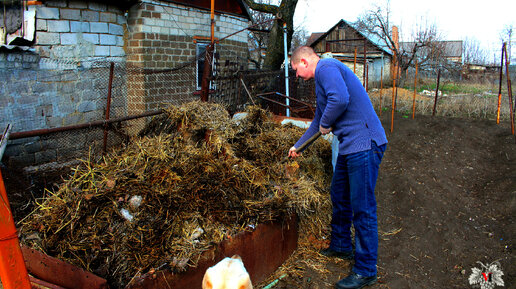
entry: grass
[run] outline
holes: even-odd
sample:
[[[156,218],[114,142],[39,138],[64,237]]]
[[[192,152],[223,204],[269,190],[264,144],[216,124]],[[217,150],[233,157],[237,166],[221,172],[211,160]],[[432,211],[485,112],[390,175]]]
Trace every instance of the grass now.
[[[480,95],[479,94],[487,96],[494,94],[498,95],[498,83],[494,84],[469,83],[467,82],[457,82],[449,80],[445,80],[441,79],[439,89],[443,94],[451,95],[464,94]],[[417,89],[418,93],[419,93],[425,90],[435,92],[437,83],[435,79],[420,79],[418,85]],[[407,81],[407,85],[402,87],[406,89],[413,90],[413,81]],[[507,91],[506,84],[502,82],[502,94],[507,95]]]

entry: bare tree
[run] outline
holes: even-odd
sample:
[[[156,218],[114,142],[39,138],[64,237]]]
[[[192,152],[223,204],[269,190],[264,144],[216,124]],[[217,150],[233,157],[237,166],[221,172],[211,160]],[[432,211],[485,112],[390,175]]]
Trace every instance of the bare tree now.
[[[268,34],[267,47],[266,55],[262,66],[267,69],[279,69],[284,61],[283,23],[286,23],[287,31],[287,50],[290,50],[291,40],[294,33],[293,20],[295,10],[298,0],[281,0],[281,4],[277,5],[260,3],[258,1],[248,0],[243,0],[252,10],[271,14],[278,18],[273,23]]]
[[[391,50],[395,57],[400,68],[401,72],[405,72],[409,67],[414,65],[416,58],[420,67],[440,65],[445,64],[442,62],[445,49],[444,44],[441,40],[441,36],[435,24],[430,24],[424,20],[416,26],[410,40],[400,47],[392,36],[393,26],[389,21],[390,13],[389,0],[385,6],[374,5],[372,9],[365,11],[354,24],[356,28],[370,38],[376,38],[386,47]]]
[[[500,39],[501,41],[506,43],[506,46],[508,58],[507,60],[509,64],[510,64],[512,56],[512,44],[513,26],[511,25],[506,25],[506,26],[502,31],[500,35]]]
[[[463,42],[462,52],[464,64],[487,64],[488,60],[488,54],[486,50],[481,47],[480,43],[477,39],[473,38],[465,38]]]

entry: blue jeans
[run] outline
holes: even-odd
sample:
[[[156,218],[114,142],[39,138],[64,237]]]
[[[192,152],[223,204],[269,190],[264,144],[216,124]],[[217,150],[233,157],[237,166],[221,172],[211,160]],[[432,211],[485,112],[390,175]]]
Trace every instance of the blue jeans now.
[[[377,275],[378,237],[377,212],[375,196],[374,192],[380,164],[386,148],[386,144],[379,146],[373,141],[371,145],[371,150],[364,151],[347,155],[338,155],[331,186],[331,197],[333,208],[331,226],[332,230],[330,248],[337,251],[353,251],[350,228],[352,222],[355,229],[355,263],[352,271],[365,277]]]

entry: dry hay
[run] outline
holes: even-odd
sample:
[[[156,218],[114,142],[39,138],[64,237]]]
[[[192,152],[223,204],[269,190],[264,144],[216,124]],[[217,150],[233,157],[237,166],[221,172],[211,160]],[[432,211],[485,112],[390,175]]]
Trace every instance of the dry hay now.
[[[39,201],[39,207],[20,223],[23,243],[51,255],[79,266],[107,279],[112,288],[122,288],[135,276],[157,269],[169,269],[175,272],[186,270],[188,266],[195,266],[202,252],[231,235],[251,229],[259,223],[278,219],[294,211],[300,215],[302,227],[320,234],[321,223],[326,221],[329,202],[327,193],[331,175],[331,148],[328,142],[319,140],[306,150],[297,162],[281,163],[287,152],[304,131],[300,128],[276,124],[269,113],[256,107],[249,107],[247,117],[239,121],[233,121],[221,105],[196,102],[170,108],[166,112],[149,123],[139,136],[124,147],[96,161],[84,160],[60,186],[57,191],[47,191],[48,196]]]

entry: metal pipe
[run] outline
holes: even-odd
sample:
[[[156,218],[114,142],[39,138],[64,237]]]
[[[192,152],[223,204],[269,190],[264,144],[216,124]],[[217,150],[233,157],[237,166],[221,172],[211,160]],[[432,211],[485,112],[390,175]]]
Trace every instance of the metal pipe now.
[[[109,79],[108,90],[107,100],[105,116],[105,121],[109,120],[110,116],[111,96],[112,90],[112,86],[114,67],[114,62],[111,62],[110,69]],[[103,149],[103,152],[106,153],[107,147],[108,128],[106,123],[104,127]]]
[[[72,130],[102,126],[113,123],[117,123],[129,120],[145,117],[156,115],[163,113],[164,111],[160,109],[137,115],[123,117],[106,120],[100,120],[82,124],[61,127],[55,128],[34,130],[30,131],[18,132],[11,133],[10,139],[18,139],[30,137],[47,135],[53,133],[68,131]]]
[[[286,23],[283,23],[284,37],[284,56],[285,82],[285,87],[286,95],[289,96],[289,78],[288,69],[289,71],[288,64],[288,59],[287,40],[287,28]],[[289,98],[286,98],[286,116],[290,118],[289,102]]]

